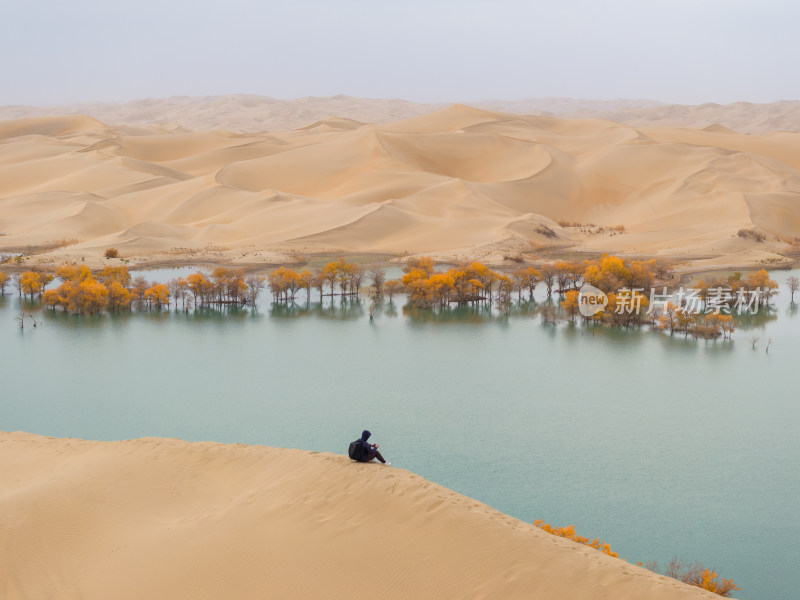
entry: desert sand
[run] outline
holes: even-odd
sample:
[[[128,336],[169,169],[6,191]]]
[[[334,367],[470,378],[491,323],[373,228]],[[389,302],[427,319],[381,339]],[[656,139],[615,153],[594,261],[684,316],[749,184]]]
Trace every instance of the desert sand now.
[[[100,442],[43,437],[24,433],[0,433],[0,596],[5,600],[29,600],[35,598],[92,599],[193,598],[324,598],[439,599],[448,598],[664,600],[718,597],[564,539],[555,537],[403,469],[351,462],[346,456],[236,444],[191,443],[173,439],[147,438],[117,442]]]
[[[86,115],[17,119],[0,123],[0,251],[25,253],[24,265],[55,264],[70,259],[101,263],[104,249],[114,246],[130,264],[204,259],[253,265],[295,262],[312,254],[428,254],[445,261],[480,259],[496,264],[512,254],[530,260],[554,250],[664,257],[698,267],[789,265],[800,247],[800,133],[782,132],[745,136],[720,125],[697,129],[674,127],[636,127],[602,119],[566,119],[486,111],[461,104],[406,119],[378,125],[335,116],[297,128],[248,134],[136,125],[109,125]],[[746,229],[765,237],[762,241],[736,235]]]
[[[380,124],[411,118],[446,108],[452,103],[423,103],[398,99],[360,98],[345,95],[283,99],[251,94],[236,94],[219,96],[184,96],[140,99],[127,102],[96,102],[57,106],[38,106],[16,105],[0,106],[0,121],[32,117],[86,114],[112,125],[121,125],[178,127],[193,130],[222,130],[242,133],[299,128],[312,122],[336,116],[369,123]],[[537,115],[570,118],[598,118],[636,126],[668,126],[698,128],[720,125],[740,133],[764,134],[780,131],[800,131],[800,101],[782,101],[767,103],[736,102],[729,104],[708,103],[696,105],[673,104],[645,99],[621,99],[607,100],[546,97],[517,100],[493,99],[461,102],[481,109],[524,115]]]

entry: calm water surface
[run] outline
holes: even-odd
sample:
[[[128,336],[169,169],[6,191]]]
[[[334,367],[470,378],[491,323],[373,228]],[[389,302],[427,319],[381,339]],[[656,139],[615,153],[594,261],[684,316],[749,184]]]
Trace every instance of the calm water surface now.
[[[556,525],[574,524],[580,534],[600,537],[631,562],[657,559],[663,566],[673,555],[703,562],[743,586],[737,597],[748,599],[794,599],[800,586],[800,443],[800,374],[800,318],[786,296],[778,297],[774,314],[755,317],[729,341],[705,342],[642,331],[544,325],[523,306],[507,318],[489,310],[462,310],[437,319],[424,312],[404,311],[402,298],[379,308],[374,323],[368,321],[369,300],[273,307],[266,294],[258,309],[158,312],[78,317],[50,312],[8,295],[0,300],[0,369],[4,389],[0,404],[0,429],[103,440],[161,436],[340,452],[366,427],[395,466],[404,467],[526,521],[542,518]],[[41,326],[20,331],[13,319],[23,306],[40,316]],[[173,270],[147,274],[162,282],[176,275]],[[790,272],[772,273],[782,285]]]

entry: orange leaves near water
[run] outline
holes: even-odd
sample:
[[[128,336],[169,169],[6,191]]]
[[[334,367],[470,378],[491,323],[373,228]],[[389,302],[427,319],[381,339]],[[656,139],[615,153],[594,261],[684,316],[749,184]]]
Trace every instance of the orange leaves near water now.
[[[78,293],[70,299],[69,310],[73,312],[99,313],[108,305],[108,289],[94,278],[90,277],[78,283]],[[74,305],[72,303],[74,298]]]
[[[32,299],[36,295],[42,295],[46,287],[54,278],[53,274],[36,270],[32,270],[21,273],[17,276],[16,281],[20,294],[28,296]],[[5,273],[0,273],[0,287],[4,289],[5,285],[9,278]]]
[[[269,276],[245,275],[244,271],[225,267],[217,267],[211,275],[199,272],[155,286],[141,274],[133,280],[126,266],[107,266],[95,274],[85,265],[61,265],[55,273],[65,281],[56,291],[46,291],[54,275],[34,270],[16,275],[12,279],[22,295],[42,296],[45,305],[52,308],[61,307],[70,312],[92,312],[127,309],[134,303],[146,303],[149,308],[174,304],[188,310],[192,306],[256,304],[259,293],[268,280],[275,302],[293,302],[301,290],[309,302],[312,289],[318,290],[321,299],[325,295],[357,296],[360,292],[362,279],[368,274],[373,278],[372,292],[377,297],[405,292],[413,304],[421,308],[442,308],[454,303],[496,302],[509,315],[513,295],[522,303],[524,297],[535,303],[534,292],[539,286],[547,287],[548,297],[556,293],[561,301],[541,307],[541,314],[552,313],[552,322],[557,322],[560,312],[573,321],[578,315],[579,289],[583,283],[592,283],[607,291],[608,301],[606,308],[591,318],[595,322],[618,326],[650,324],[659,329],[690,332],[697,337],[730,337],[736,327],[728,315],[688,316],[672,306],[664,316],[657,311],[648,315],[649,299],[646,288],[655,278],[668,276],[668,267],[653,260],[640,261],[605,255],[599,259],[580,262],[560,261],[498,272],[477,261],[438,271],[432,257],[416,257],[408,259],[401,279],[384,280],[384,272],[378,268],[367,274],[360,265],[340,259],[327,263],[316,273],[306,270],[299,272],[286,267],[275,269]],[[740,274],[728,279],[731,287],[749,290],[755,286],[772,292],[777,286],[763,270],[742,279]],[[10,277],[0,273],[0,292]],[[623,286],[615,291],[613,285]]]
[[[337,286],[341,295],[357,295],[360,291],[364,273],[361,265],[354,263],[349,263],[341,259],[325,264],[317,276],[306,269],[299,273],[289,268],[281,267],[272,272],[269,277],[269,286],[275,300],[279,302],[286,302],[293,301],[300,290],[305,290],[306,297],[310,299],[310,292],[312,288],[317,288],[321,297],[326,285],[329,289],[331,297],[335,294]]]
[[[742,590],[740,589],[742,588],[735,584],[732,579],[724,579],[719,582],[719,574],[708,569],[704,569],[702,573],[702,578],[699,585],[690,582],[690,585],[696,585],[701,588],[718,594],[724,597],[729,596],[730,592]]]
[[[412,301],[419,307],[445,306],[452,302],[465,303],[492,297],[494,286],[498,287],[502,299],[509,298],[517,280],[512,280],[509,276],[492,270],[482,263],[476,262],[451,269],[443,273],[434,272],[432,259],[425,257],[409,259],[404,269],[403,284]]]
[[[129,290],[118,281],[114,281],[110,284],[109,291],[109,309],[115,311],[126,309],[130,306],[132,298]]]
[[[20,287],[23,295],[29,295],[32,299],[35,294],[37,295],[42,292],[42,285],[40,275],[38,272],[30,271],[22,274],[20,278]]]
[[[145,300],[149,306],[154,306],[158,308],[169,304],[170,293],[166,284],[156,284],[146,290],[144,297]]]
[[[104,285],[92,277],[81,280],[71,279],[66,281],[56,290],[48,290],[43,297],[44,304],[52,308],[62,306],[66,311],[76,313],[97,313],[103,311],[108,304],[109,291]]]
[[[45,291],[42,298],[44,305],[50,308],[54,308],[62,303],[62,299],[57,290],[51,290],[53,289]]]
[[[130,284],[131,278],[127,266],[122,266],[116,267],[105,267],[99,275],[99,280],[108,287],[115,281],[126,287]]]
[[[734,583],[732,579],[724,579],[720,581],[718,573],[705,567],[700,563],[690,564],[679,558],[673,558],[668,564],[663,575],[677,579],[685,583],[717,594],[727,598],[731,592],[742,590],[739,586]],[[643,566],[658,573],[656,562],[645,564],[637,563],[638,566]]]
[[[585,261],[584,281],[608,293],[625,288],[633,289],[640,288],[647,290],[651,287],[658,271],[663,269],[663,266],[658,265],[655,259],[645,261],[641,260],[627,260],[617,256],[603,255],[599,260]]]
[[[299,274],[295,271],[284,267],[280,267],[272,272],[269,276],[269,285],[274,297],[279,301],[285,301],[294,300],[296,294],[301,288],[301,282]],[[334,284],[335,282],[335,277],[339,275],[337,271],[334,275]]]
[[[563,307],[570,320],[574,320],[579,312],[579,292],[575,290],[570,290],[565,295],[563,303]]]
[[[66,264],[59,266],[56,270],[56,276],[60,278],[65,281],[70,280],[77,279],[79,274],[79,268],[75,265]]]
[[[62,307],[65,311],[77,314],[98,314],[107,308],[111,310],[120,310],[130,307],[132,294],[126,286],[130,281],[130,275],[126,266],[105,268],[99,275],[101,280],[96,279],[88,265],[62,265],[56,271],[56,275],[65,281],[55,290],[46,290],[43,295],[43,303],[50,308]]]
[[[555,528],[541,520],[534,521],[534,525],[546,532],[559,537],[563,537],[596,549],[613,557],[618,557],[618,553],[612,551],[609,544],[602,542],[598,539],[591,540],[588,538],[577,534],[573,525]]]
[[[394,294],[399,292],[403,289],[403,285],[401,281],[396,279],[392,279],[385,282],[383,287],[383,291],[392,299]]]
[[[198,304],[202,299],[208,295],[211,287],[211,283],[203,274],[198,272],[199,273],[193,273],[186,277],[186,282],[190,291],[193,295],[195,300],[195,304]]]
[[[720,582],[718,573],[704,567],[698,563],[693,566],[687,566],[682,560],[673,559],[667,567],[665,575],[672,577],[690,585],[727,597],[732,592],[742,589],[734,583],[732,579],[724,579]],[[612,557],[619,558],[618,553],[612,551],[609,544],[601,541],[597,538],[593,540],[577,534],[573,525],[569,525],[565,527],[554,527],[541,519],[534,522],[535,526],[550,534],[568,539],[573,541],[596,549]],[[637,565],[657,572],[655,562],[644,564],[638,561]]]

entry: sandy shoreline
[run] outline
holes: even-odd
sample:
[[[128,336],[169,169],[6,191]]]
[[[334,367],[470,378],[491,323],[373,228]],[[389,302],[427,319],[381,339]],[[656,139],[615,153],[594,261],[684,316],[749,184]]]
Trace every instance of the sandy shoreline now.
[[[195,258],[162,259],[155,257],[143,257],[135,262],[106,259],[99,257],[51,256],[46,261],[38,262],[33,255],[21,263],[10,262],[0,265],[0,271],[8,273],[20,273],[33,269],[52,271],[61,264],[81,262],[88,265],[93,269],[101,269],[107,266],[126,266],[132,271],[141,271],[190,267],[209,272],[218,267],[229,267],[248,273],[265,273],[280,267],[317,269],[322,263],[342,258],[348,262],[354,262],[370,268],[398,268],[403,266],[409,255],[400,255],[389,258],[384,254],[375,254],[375,260],[365,260],[363,253],[355,256],[347,253],[332,254],[327,252],[316,255],[307,255],[305,261],[243,262],[233,262],[223,259]],[[800,256],[788,252],[785,261],[774,264],[725,262],[720,260],[706,261],[670,261],[669,257],[646,255],[634,255],[627,258],[646,260],[653,258],[670,262],[674,276],[680,278],[705,277],[720,273],[754,271],[763,269],[772,270],[790,270],[800,268]],[[550,252],[540,258],[519,261],[484,262],[491,268],[504,272],[512,272],[517,269],[562,260],[587,260],[599,258],[603,253],[577,253],[571,250],[563,252]],[[453,260],[439,263],[444,266],[462,264]],[[0,255],[5,252],[0,246]]]
[[[154,438],[109,442],[51,438],[18,432],[0,434],[0,565],[5,576],[0,580],[0,596],[9,600],[50,597],[91,599],[98,598],[345,598],[366,593],[375,598],[540,598],[647,599],[712,598],[716,596],[552,535],[402,469],[352,463],[346,456],[266,447]]]

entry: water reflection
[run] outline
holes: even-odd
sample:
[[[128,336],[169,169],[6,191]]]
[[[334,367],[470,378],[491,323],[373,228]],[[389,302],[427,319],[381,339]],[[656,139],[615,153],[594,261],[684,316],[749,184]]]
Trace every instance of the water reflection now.
[[[159,318],[164,319],[168,319],[173,315],[185,321],[204,322],[219,321],[223,319],[239,322],[258,315],[258,309],[250,306],[229,305],[217,305],[201,306],[192,310],[180,309],[172,311],[164,309],[159,311]],[[155,312],[152,310],[146,312]]]
[[[47,310],[39,304],[25,309],[35,315],[46,326],[56,326],[62,329],[84,330],[91,331],[102,329],[108,325],[110,318],[118,317],[123,319],[130,316],[130,313],[99,314],[89,315],[75,315],[59,310]]]
[[[376,316],[384,316],[390,318],[396,318],[399,314],[397,308],[397,304],[392,300],[387,301],[379,303],[378,308],[380,312],[376,311]]]
[[[402,313],[413,324],[442,323],[463,323],[478,324],[494,322],[505,322],[507,319],[505,315],[494,311],[492,305],[486,303],[446,307],[434,309],[417,308],[413,303],[407,303],[402,308]]]
[[[734,319],[737,325],[737,329],[747,331],[758,329],[765,329],[768,324],[778,319],[778,314],[779,310],[773,306],[761,307],[756,314],[745,313],[739,315],[735,315]]]
[[[368,316],[365,307],[366,302],[362,298],[347,297],[343,298],[333,298],[328,301],[316,302],[272,302],[269,312],[270,317],[281,319],[294,319],[306,317],[315,317],[330,320],[350,321]]]

